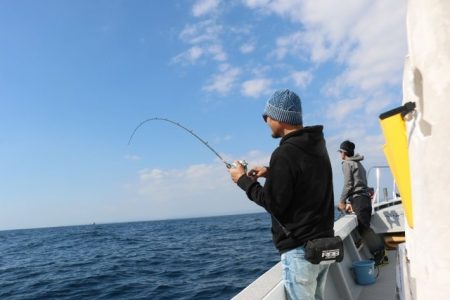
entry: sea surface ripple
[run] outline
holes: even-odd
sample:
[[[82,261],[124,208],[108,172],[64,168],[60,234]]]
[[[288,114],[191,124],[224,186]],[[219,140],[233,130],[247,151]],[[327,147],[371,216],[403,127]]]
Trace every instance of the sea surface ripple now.
[[[0,231],[0,299],[192,299],[229,299],[279,261],[279,256],[271,241],[269,216],[264,213],[253,214],[172,220],[92,225],[5,231]]]

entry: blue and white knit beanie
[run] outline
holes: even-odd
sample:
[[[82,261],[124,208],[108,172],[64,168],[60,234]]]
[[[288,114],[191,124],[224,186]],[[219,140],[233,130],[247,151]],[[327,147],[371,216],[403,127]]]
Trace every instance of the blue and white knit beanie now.
[[[285,123],[292,125],[302,125],[302,112],[301,103],[300,99],[298,95],[292,91],[288,89],[274,91],[276,92],[272,95],[267,102],[263,115],[264,120],[266,120],[267,116],[275,120],[280,122]]]

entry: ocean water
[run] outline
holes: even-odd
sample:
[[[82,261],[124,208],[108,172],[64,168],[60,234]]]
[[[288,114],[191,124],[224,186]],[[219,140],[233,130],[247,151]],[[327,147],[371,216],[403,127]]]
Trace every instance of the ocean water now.
[[[279,256],[271,241],[269,216],[265,213],[189,219],[75,226],[54,228],[0,231],[0,299],[194,299],[229,299],[279,261]]]

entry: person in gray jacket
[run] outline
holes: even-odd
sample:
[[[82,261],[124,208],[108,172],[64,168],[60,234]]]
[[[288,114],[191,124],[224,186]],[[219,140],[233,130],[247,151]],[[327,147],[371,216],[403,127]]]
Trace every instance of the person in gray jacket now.
[[[339,209],[353,212],[357,215],[358,225],[358,230],[361,234],[363,230],[370,228],[370,224],[372,209],[371,201],[367,184],[366,171],[361,162],[365,157],[358,154],[354,155],[355,144],[352,142],[347,140],[342,142],[338,151],[341,153],[342,165],[342,169],[344,177],[344,184],[339,203]],[[349,204],[346,203],[348,200]]]
[[[341,143],[339,151],[341,154],[342,164],[342,168],[344,176],[344,184],[340,199],[338,208],[342,211],[356,213],[358,224],[358,231],[361,237],[367,245],[370,252],[376,265],[380,265],[388,263],[388,259],[385,250],[384,241],[380,236],[376,234],[370,226],[372,211],[371,199],[367,182],[366,171],[361,162],[364,158],[362,155],[354,154],[355,144],[347,140]]]

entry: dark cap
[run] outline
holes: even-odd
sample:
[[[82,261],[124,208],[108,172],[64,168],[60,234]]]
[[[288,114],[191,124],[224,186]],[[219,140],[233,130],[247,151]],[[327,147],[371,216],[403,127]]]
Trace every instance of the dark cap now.
[[[355,144],[352,142],[348,140],[345,140],[345,141],[341,143],[340,147],[341,148],[337,151],[346,153],[350,157],[354,155]]]

